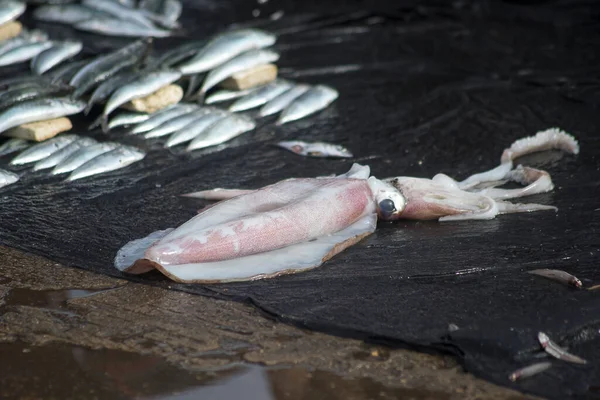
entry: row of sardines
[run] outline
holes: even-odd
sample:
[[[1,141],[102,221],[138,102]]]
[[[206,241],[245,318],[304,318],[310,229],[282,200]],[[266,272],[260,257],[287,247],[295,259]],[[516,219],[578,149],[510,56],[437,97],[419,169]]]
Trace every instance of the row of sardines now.
[[[163,138],[165,148],[186,144],[187,151],[219,145],[256,128],[260,118],[278,115],[275,124],[280,125],[304,118],[328,107],[338,96],[337,90],[325,85],[312,85],[275,76],[248,86],[231,88],[231,81],[240,75],[277,62],[281,56],[270,47],[276,43],[276,35],[257,29],[229,30],[204,40],[187,41],[164,52],[159,52],[153,38],[167,35],[152,34],[151,29],[177,29],[181,6],[177,1],[160,0],[150,1],[85,0],[80,3],[38,6],[34,11],[34,18],[78,26],[85,21],[109,21],[119,19],[129,30],[121,35],[144,37],[107,53],[87,58],[82,56],[83,43],[75,41],[54,41],[43,31],[23,29],[19,35],[0,42],[0,66],[29,63],[30,72],[6,77],[0,81],[0,136],[21,138],[16,132],[23,127],[78,115],[89,116],[89,130],[99,127],[105,132],[115,129],[148,139]],[[33,170],[52,168],[52,174],[70,173],[68,181],[124,167],[143,158],[144,150],[112,142],[98,143],[84,136],[62,134],[32,147],[22,139],[12,139],[0,147],[0,154],[26,149],[9,163],[9,169],[18,165],[33,166]],[[352,155],[343,147],[320,143],[311,144],[298,141],[279,142],[281,147],[301,155],[347,157]],[[27,8],[22,2],[0,0],[0,26],[19,17]],[[1,171],[0,187],[18,181],[18,175],[13,172]],[[153,26],[134,34],[132,30],[149,23]],[[168,97],[164,95],[166,88],[174,88]],[[64,168],[65,163],[74,169]]]

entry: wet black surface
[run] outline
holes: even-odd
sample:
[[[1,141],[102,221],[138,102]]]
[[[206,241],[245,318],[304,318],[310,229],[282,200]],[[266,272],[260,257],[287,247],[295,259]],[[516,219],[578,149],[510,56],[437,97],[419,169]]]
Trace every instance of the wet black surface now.
[[[201,294],[250,302],[279,319],[313,329],[396,345],[449,351],[461,357],[468,371],[494,382],[552,398],[594,398],[600,383],[600,300],[597,291],[576,290],[523,272],[540,268],[561,268],[578,276],[586,287],[600,282],[598,267],[600,215],[599,107],[600,9],[596,2],[542,2],[529,6],[504,2],[457,2],[417,7],[412,3],[328,2],[326,12],[318,2],[271,1],[259,6],[219,2],[218,10],[202,10],[207,24],[191,23],[192,13],[185,14],[184,26],[195,26],[198,34],[224,28],[227,21],[251,21],[253,8],[264,10],[254,24],[283,33],[275,47],[281,51],[281,75],[301,81],[330,84],[341,92],[338,102],[318,115],[277,129],[268,119],[260,128],[213,152],[185,154],[180,150],[162,150],[162,141],[144,141],[115,132],[110,138],[139,145],[151,151],[146,159],[122,171],[68,184],[42,173],[24,173],[21,182],[0,191],[0,242],[46,256],[66,264],[120,276],[112,267],[112,258],[124,243],[159,229],[175,226],[190,218],[202,204],[178,197],[182,193],[215,187],[255,188],[289,177],[306,177],[345,172],[354,161],[370,165],[375,177],[403,175],[430,177],[441,171],[459,179],[497,165],[501,151],[515,139],[555,125],[578,137],[582,151],[577,157],[545,152],[519,161],[550,171],[557,190],[526,200],[558,206],[559,211],[503,216],[491,221],[451,223],[407,222],[380,225],[376,233],[314,271],[260,282],[205,286],[173,284],[157,273],[131,279]],[[536,335],[539,330],[592,362],[582,367],[560,363],[542,375],[513,385],[506,377],[512,370],[539,359]],[[267,145],[276,139],[325,140],[345,145],[357,158],[340,161],[303,158]],[[93,40],[97,49],[114,44],[115,40]],[[280,20],[260,19],[283,9]],[[448,324],[456,324],[460,329],[448,333]],[[176,40],[158,42],[159,49]]]
[[[12,361],[0,363],[0,397],[7,400],[14,399],[36,398],[43,393],[44,399],[187,399],[227,399],[242,398],[250,400],[308,400],[331,399],[358,400],[407,398],[418,399],[444,399],[446,394],[433,391],[408,389],[390,389],[369,379],[347,379],[326,371],[309,371],[299,368],[266,368],[258,366],[236,365],[213,371],[190,371],[171,364],[158,357],[107,349],[96,350],[60,343],[51,343],[41,346],[33,346],[22,342],[0,343],[0,359]]]

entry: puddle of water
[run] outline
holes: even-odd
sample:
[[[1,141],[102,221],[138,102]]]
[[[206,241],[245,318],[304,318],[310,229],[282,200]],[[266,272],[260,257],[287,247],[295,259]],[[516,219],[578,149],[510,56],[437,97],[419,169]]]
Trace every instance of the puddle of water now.
[[[218,371],[195,372],[179,368],[157,357],[106,349],[96,350],[60,343],[51,343],[44,346],[30,346],[22,342],[0,343],[0,360],[12,360],[0,364],[0,398],[87,398],[181,400],[193,399],[296,400],[364,400],[408,398],[413,399],[443,399],[447,397],[445,393],[410,389],[388,388],[367,378],[355,379],[346,379],[332,373],[323,371],[309,371],[299,368],[273,368],[239,365]]]
[[[4,306],[26,306],[56,310],[61,310],[66,308],[68,300],[85,297],[109,290],[114,290],[114,288],[104,289],[74,289],[52,290],[35,290],[24,288],[14,288],[9,291],[4,300]]]

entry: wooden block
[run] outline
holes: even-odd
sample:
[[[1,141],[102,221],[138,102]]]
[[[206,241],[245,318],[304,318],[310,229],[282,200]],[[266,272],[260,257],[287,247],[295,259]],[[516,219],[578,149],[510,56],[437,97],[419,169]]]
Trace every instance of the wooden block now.
[[[4,24],[0,25],[0,41],[6,40],[18,36],[22,31],[22,24],[18,21],[11,21]]]
[[[177,85],[171,84],[160,89],[148,96],[141,98],[135,99],[123,106],[125,108],[134,111],[150,113],[153,113],[168,106],[178,103],[183,97],[183,89]]]
[[[273,64],[264,64],[235,74],[221,83],[220,86],[232,90],[243,90],[262,85],[272,81],[276,79],[278,71],[277,66]]]
[[[40,142],[53,137],[62,132],[68,131],[72,128],[72,124],[69,118],[65,117],[61,117],[59,118],[29,123],[12,128],[2,133],[7,136]]]

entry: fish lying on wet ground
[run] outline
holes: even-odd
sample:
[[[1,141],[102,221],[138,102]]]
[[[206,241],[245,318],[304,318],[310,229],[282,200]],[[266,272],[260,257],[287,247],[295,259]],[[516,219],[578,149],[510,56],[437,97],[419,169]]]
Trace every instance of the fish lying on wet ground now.
[[[122,112],[117,115],[110,120],[108,124],[109,130],[122,126],[135,125],[148,120],[151,116],[150,114],[144,113],[126,112]]]
[[[509,380],[514,382],[518,380],[531,377],[541,373],[551,368],[552,364],[546,361],[547,362],[541,362],[530,365],[519,369],[513,372],[509,376]]]
[[[566,272],[561,270],[551,269],[537,269],[526,272],[527,273],[547,278],[564,284],[572,286],[579,289],[583,287],[581,280],[574,276]]]
[[[53,153],[49,156],[39,161],[34,165],[33,170],[34,171],[51,168],[54,167],[61,162],[70,155],[80,149],[85,148],[92,145],[97,143],[94,139],[83,137],[75,140],[64,147]]]
[[[0,145],[0,157],[9,154],[22,150],[29,147],[30,143],[23,139],[17,138],[13,138]]]
[[[350,158],[354,156],[343,146],[322,142],[314,142],[312,143],[300,141],[283,141],[276,144],[278,146],[302,156],[319,157],[333,157]]]
[[[38,54],[31,62],[31,68],[36,74],[40,75],[66,60],[78,54],[82,50],[83,46],[82,42],[72,41],[66,41],[62,42],[53,42],[52,46]]]
[[[12,172],[0,169],[0,188],[10,185],[18,181],[20,177],[16,174]]]
[[[114,142],[105,142],[90,145],[76,150],[76,151],[70,154],[59,162],[54,168],[51,173],[53,175],[64,174],[75,170],[87,162],[102,154],[115,149],[121,145]]]
[[[193,139],[186,149],[186,151],[191,151],[221,144],[226,142],[242,134],[252,130],[256,127],[254,120],[247,116],[232,114],[216,121],[196,136]]]
[[[141,160],[145,157],[146,153],[139,149],[132,146],[122,145],[114,149],[100,154],[78,167],[71,173],[67,179],[67,181],[72,181],[103,173],[112,171],[123,168],[136,162]]]
[[[69,97],[64,98],[42,99],[38,99],[22,102],[0,112],[0,132],[3,132],[10,128],[27,123],[40,121],[67,116],[79,113],[85,108],[85,102],[73,99]]]
[[[338,96],[338,92],[334,89],[324,85],[316,85],[293,100],[282,112],[276,123],[279,125],[300,119],[324,109],[329,106],[332,102],[336,100]]]
[[[541,345],[545,352],[558,359],[564,361],[577,364],[586,364],[587,361],[577,356],[570,353],[553,342],[548,336],[548,335],[542,332],[538,332],[538,339]]]
[[[166,0],[161,2],[161,6],[152,11],[134,3],[130,3],[108,0],[84,0],[79,4],[50,4],[39,7],[33,13],[34,18],[41,21],[59,23],[70,25],[79,30],[110,36],[157,37],[166,37],[172,34],[171,30],[179,27],[178,20],[182,11],[182,6],[179,0]]]
[[[259,112],[259,116],[263,117],[275,114],[280,112],[290,105],[294,100],[309,90],[311,86],[304,84],[298,84],[293,87],[270,100],[261,108]]]
[[[79,138],[77,135],[63,134],[32,146],[26,150],[22,152],[11,161],[9,165],[21,165],[36,162],[46,158],[50,156],[57,151],[68,145]]]
[[[265,85],[235,101],[229,108],[230,111],[237,112],[247,110],[261,106],[283,93],[292,88],[292,83],[282,79],[278,79],[273,82]]]

